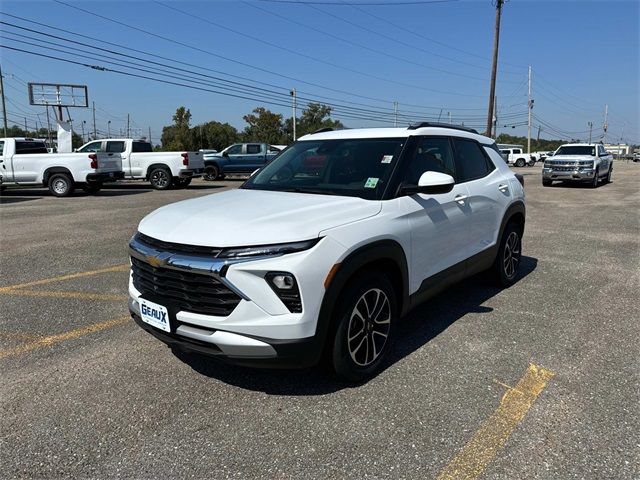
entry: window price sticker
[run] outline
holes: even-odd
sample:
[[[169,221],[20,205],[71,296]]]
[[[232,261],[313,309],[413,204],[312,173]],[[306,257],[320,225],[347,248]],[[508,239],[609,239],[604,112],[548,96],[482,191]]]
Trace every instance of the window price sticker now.
[[[364,186],[364,188],[376,188],[379,178],[371,177],[369,177],[366,182]]]
[[[393,156],[394,155],[384,155],[382,158],[381,163],[384,164],[388,164],[392,162]]]

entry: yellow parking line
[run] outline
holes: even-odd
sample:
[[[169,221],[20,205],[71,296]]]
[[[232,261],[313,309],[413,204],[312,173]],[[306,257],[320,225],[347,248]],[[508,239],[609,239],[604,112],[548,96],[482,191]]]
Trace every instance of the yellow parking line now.
[[[0,294],[18,296],[40,297],[61,298],[66,298],[86,300],[120,301],[123,301],[127,299],[127,295],[103,294],[99,294],[80,292],[50,291],[36,291],[32,290],[14,289],[16,290],[0,291]]]
[[[531,364],[526,372],[514,388],[509,388],[502,398],[499,406],[491,416],[484,422],[471,439],[439,474],[436,480],[470,480],[478,478],[496,456],[518,424],[522,420],[554,374],[551,370]]]
[[[25,342],[23,341],[32,341],[37,340],[43,337],[42,335],[38,335],[24,332],[0,331],[0,339],[13,340]]]
[[[21,284],[0,287],[0,294],[8,291],[52,283],[67,280],[95,275],[103,273],[125,271],[129,269],[129,264],[123,264],[110,267],[94,270],[64,275],[35,281]]]
[[[4,350],[0,350],[0,359],[27,353],[38,349],[50,346],[65,341],[81,337],[93,333],[105,330],[124,324],[130,320],[130,316],[125,316],[119,318],[83,327],[62,333],[43,337],[20,346]]]

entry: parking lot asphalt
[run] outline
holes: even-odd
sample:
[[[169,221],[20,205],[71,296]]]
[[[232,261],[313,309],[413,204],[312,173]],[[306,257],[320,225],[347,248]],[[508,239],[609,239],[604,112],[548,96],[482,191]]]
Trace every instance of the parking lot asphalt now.
[[[0,197],[0,372],[0,469],[3,477],[56,478],[64,477],[211,478],[354,478],[631,479],[640,477],[640,164],[615,163],[613,183],[594,189],[578,186],[541,187],[539,167],[515,169],[526,177],[527,217],[522,278],[508,290],[493,288],[480,275],[455,286],[411,313],[401,324],[386,369],[364,385],[346,385],[319,368],[302,371],[267,371],[228,366],[172,351],[133,324],[127,314],[127,243],[140,219],[155,208],[181,199],[210,194],[239,185],[237,181],[208,183],[198,180],[187,190],[153,191],[143,182],[106,187],[99,195],[52,199],[44,189],[9,190]]]

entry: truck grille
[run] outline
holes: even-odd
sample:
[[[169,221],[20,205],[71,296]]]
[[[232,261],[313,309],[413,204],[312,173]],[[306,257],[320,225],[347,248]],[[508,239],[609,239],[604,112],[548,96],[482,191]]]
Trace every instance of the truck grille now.
[[[554,166],[552,167],[554,171],[563,171],[561,172],[568,171],[574,171],[578,168],[577,167],[559,166]]]
[[[180,310],[209,315],[220,316],[228,316],[235,308],[241,300],[239,296],[223,284],[211,276],[187,271],[156,267],[131,256],[132,268],[132,277],[135,288],[144,296],[145,293],[165,299]]]

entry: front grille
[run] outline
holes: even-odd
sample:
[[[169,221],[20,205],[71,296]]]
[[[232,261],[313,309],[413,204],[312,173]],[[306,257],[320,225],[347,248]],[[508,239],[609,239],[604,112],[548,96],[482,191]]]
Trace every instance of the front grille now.
[[[160,297],[165,299],[180,310],[209,315],[222,316],[228,316],[235,308],[241,300],[239,296],[223,284],[211,276],[183,270],[177,270],[161,267],[157,268],[134,257],[131,256],[133,285],[143,295],[147,294]]]
[[[558,167],[560,166],[554,166],[553,169],[555,171],[575,171],[577,167],[568,167],[564,166]]]
[[[142,243],[162,251],[169,251],[173,253],[181,253],[198,255],[202,255],[210,257],[216,257],[222,250],[221,248],[209,247],[166,242],[153,238],[138,232],[135,237]]]

